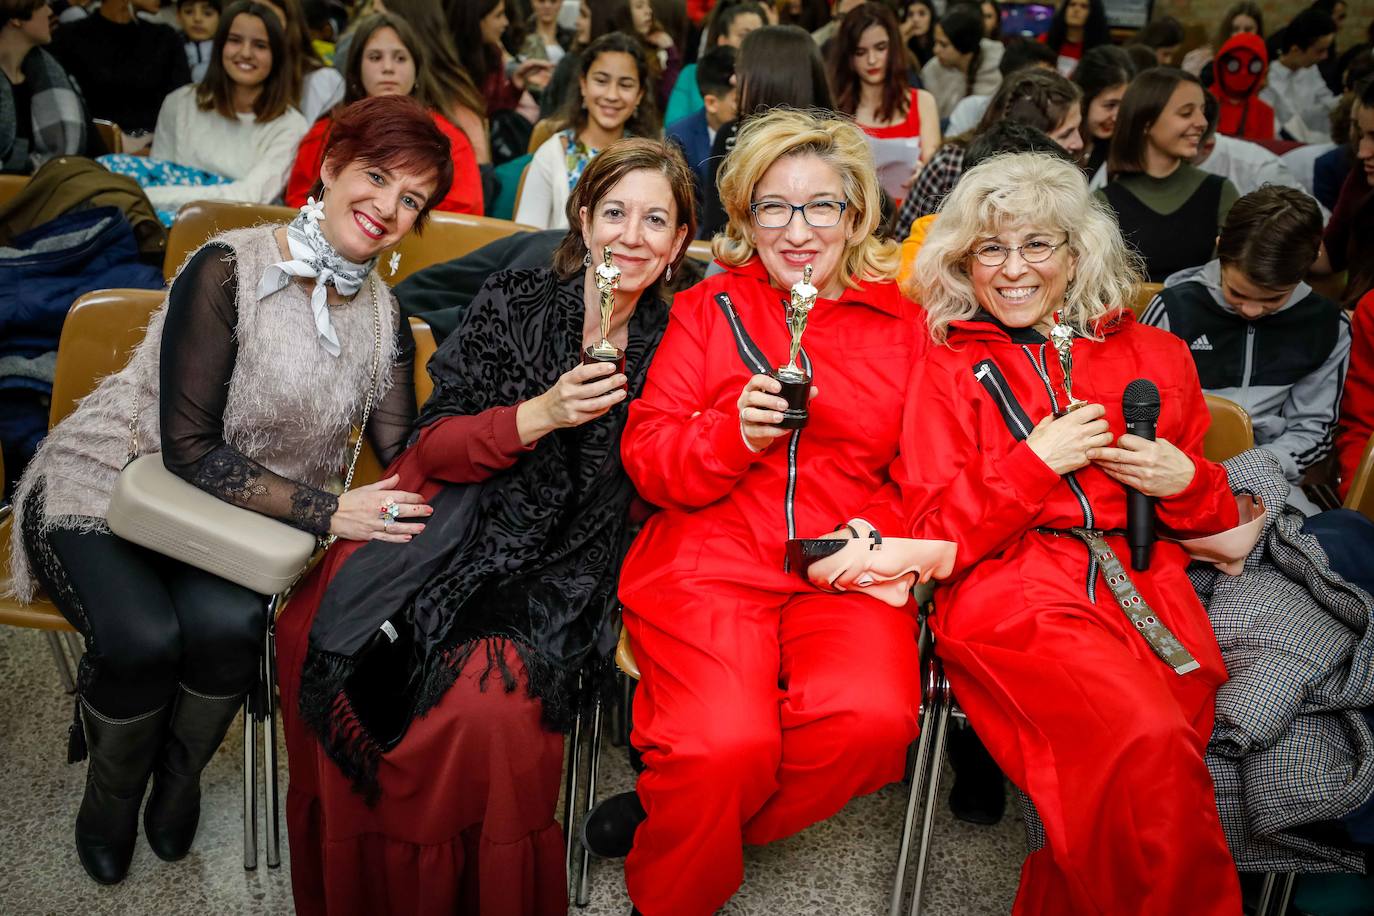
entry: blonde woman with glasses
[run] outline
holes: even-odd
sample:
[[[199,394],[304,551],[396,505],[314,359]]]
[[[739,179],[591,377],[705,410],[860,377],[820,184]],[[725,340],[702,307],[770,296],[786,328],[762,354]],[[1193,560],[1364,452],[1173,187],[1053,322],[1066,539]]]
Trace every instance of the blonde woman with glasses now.
[[[862,507],[895,494],[887,474],[897,448],[903,394],[910,366],[925,351],[919,311],[894,284],[897,246],[875,238],[881,198],[866,137],[851,121],[781,108],[747,121],[722,168],[719,191],[730,221],[713,245],[724,272],[677,296],[641,398],[632,404],[621,447],[625,468],[642,497],[660,507],[632,546],[619,579],[625,626],[642,675],[634,711],[633,740],[646,766],[635,791],[606,800],[590,816],[582,839],[598,855],[625,855],[629,895],[643,913],[714,913],[730,899],[743,878],[742,844],[771,843],[832,815],[851,799],[902,777],[907,747],[917,732],[917,657],[913,614],[858,594],[833,594],[783,565],[788,538],[829,534],[872,543]],[[793,355],[787,309],[814,294],[797,358],[813,380],[804,428],[781,426],[787,406],[773,372]]]
[[[948,677],[970,722],[1003,772],[1036,804],[1049,842],[1026,860],[1014,913],[1208,914],[1232,916],[1242,911],[1237,875],[1224,837],[1204,753],[1213,725],[1215,695],[1227,675],[1206,614],[1188,581],[1185,545],[1169,541],[1213,535],[1237,526],[1239,511],[1223,468],[1201,454],[1209,415],[1186,342],[1137,323],[1129,309],[1139,274],[1108,211],[1093,199],[1074,164],[1029,152],[998,156],[969,170],[949,196],[916,261],[910,293],[925,305],[934,346],[911,380],[897,478],[903,494],[901,519],[870,519],[892,533],[954,543],[953,575],[937,594],[933,628]],[[895,537],[881,551],[858,555],[835,580],[843,588],[866,577],[880,583],[923,564]],[[1153,498],[1158,540],[1142,557],[1127,547],[1127,487]],[[1134,399],[1141,378],[1158,388],[1156,439],[1127,435],[1123,401]]]

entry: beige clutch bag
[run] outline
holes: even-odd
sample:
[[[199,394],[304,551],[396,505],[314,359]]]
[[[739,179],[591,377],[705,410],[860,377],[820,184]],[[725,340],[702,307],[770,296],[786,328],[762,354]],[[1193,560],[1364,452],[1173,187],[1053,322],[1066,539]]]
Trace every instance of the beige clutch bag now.
[[[113,490],[106,520],[111,530],[121,538],[236,583],[263,595],[276,595],[286,590],[303,572],[318,543],[313,535],[254,511],[231,504],[191,484],[166,469],[160,452],[139,456],[136,432],[140,405],[136,399],[130,426],[130,461],[121,472]],[[374,282],[371,287],[374,316],[374,341],[371,384],[364,403],[361,427],[365,431],[380,375],[380,307]],[[354,447],[343,490],[350,488],[363,440],[361,432]]]
[[[119,537],[241,585],[262,595],[275,595],[285,590],[304,570],[317,545],[315,536],[259,513],[230,504],[176,476],[165,468],[160,452],[134,459],[120,474],[112,494],[107,519],[111,530]]]

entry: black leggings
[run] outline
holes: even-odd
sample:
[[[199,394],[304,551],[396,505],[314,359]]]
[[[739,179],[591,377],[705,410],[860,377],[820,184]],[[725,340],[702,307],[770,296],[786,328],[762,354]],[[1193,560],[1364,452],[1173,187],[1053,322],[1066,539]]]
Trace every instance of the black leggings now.
[[[160,707],[172,698],[179,682],[195,692],[221,697],[247,691],[255,680],[264,635],[266,599],[241,586],[128,542],[109,532],[56,529],[42,536],[47,544],[27,544],[37,577],[62,614],[86,636],[87,655],[83,662],[82,693],[87,702],[110,718],[129,718]],[[34,548],[51,550],[50,558],[36,558]]]

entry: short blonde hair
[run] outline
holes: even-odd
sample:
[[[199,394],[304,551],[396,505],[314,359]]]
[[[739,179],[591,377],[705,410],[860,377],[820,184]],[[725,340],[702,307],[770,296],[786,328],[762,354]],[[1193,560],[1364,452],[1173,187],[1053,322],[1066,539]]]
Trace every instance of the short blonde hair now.
[[[1031,227],[1065,233],[1076,266],[1062,306],[1063,319],[1082,333],[1091,335],[1094,322],[1109,312],[1133,302],[1141,276],[1140,258],[1127,250],[1113,214],[1089,193],[1084,176],[1076,166],[1059,158],[1037,153],[1012,153],[995,156],[964,173],[946,199],[923,244],[903,292],[924,306],[933,340],[944,343],[950,322],[971,318],[979,308],[967,270],[971,248],[979,240],[1013,227]]]
[[[852,122],[821,112],[779,108],[751,118],[741,128],[734,147],[721,166],[718,183],[721,202],[729,218],[725,229],[713,239],[713,253],[722,263],[738,267],[755,255],[752,237],[753,217],[750,208],[756,184],[774,163],[787,156],[816,155],[839,173],[853,231],[841,265],[842,283],[852,289],[858,281],[881,281],[894,279],[900,258],[897,243],[873,236],[881,218],[881,197],[873,156],[863,133]]]

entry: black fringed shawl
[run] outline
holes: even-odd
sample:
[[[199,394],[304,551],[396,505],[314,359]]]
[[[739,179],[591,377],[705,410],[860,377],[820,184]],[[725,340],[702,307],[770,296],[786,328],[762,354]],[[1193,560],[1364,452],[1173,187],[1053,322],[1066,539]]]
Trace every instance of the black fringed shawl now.
[[[481,684],[497,670],[508,692],[518,685],[504,661],[505,643],[513,644],[526,668],[529,694],[541,700],[546,726],[564,731],[571,722],[577,672],[590,657],[614,647],[616,617],[611,611],[620,563],[628,544],[628,512],[634,491],[620,463],[619,444],[629,398],[594,422],[548,434],[513,466],[481,483],[445,486],[431,502],[435,510],[423,533],[404,545],[370,540],[344,563],[326,591],[311,629],[300,695],[301,717],[320,738],[325,750],[371,804],[380,794],[375,774],[381,755],[397,743],[412,720],[435,707],[474,651],[487,653]],[[449,416],[474,414],[539,396],[579,360],[585,313],[582,274],[561,282],[550,269],[501,271],[490,278],[427,368],[436,386],[417,422],[417,429]],[[667,323],[667,307],[650,294],[642,296],[629,325],[627,367],[631,397],[640,393],[651,357]],[[389,618],[410,645],[409,658],[392,676],[360,678],[359,654]],[[409,707],[390,710],[401,724],[393,735],[376,734],[360,711],[381,702]]]

